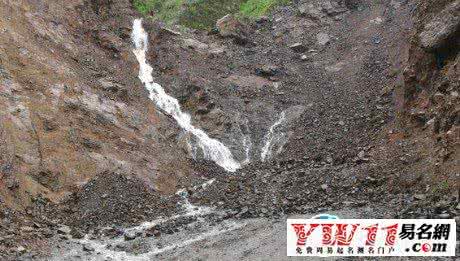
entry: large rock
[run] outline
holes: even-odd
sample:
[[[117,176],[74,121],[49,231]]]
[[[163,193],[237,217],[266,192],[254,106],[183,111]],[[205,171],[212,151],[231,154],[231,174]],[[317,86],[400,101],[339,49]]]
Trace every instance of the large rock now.
[[[199,41],[195,39],[188,38],[183,40],[184,44],[185,47],[197,50],[207,50],[209,47],[210,46],[206,44]]]
[[[460,0],[458,0],[448,6],[441,12],[432,19],[429,23],[425,25],[424,29],[419,36],[422,47],[427,49],[431,51],[441,48],[447,43],[449,39],[454,38],[457,34],[457,44],[460,40],[458,36],[460,32]]]
[[[216,22],[216,27],[219,33],[222,37],[232,37],[240,43],[247,43],[247,30],[243,24],[237,19],[233,16],[229,14],[223,17]]]

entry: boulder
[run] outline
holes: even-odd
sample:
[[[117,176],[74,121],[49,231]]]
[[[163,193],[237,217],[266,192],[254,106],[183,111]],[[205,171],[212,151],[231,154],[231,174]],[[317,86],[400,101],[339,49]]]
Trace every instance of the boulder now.
[[[199,51],[206,51],[208,48],[209,50],[209,45],[206,44],[194,39],[188,38],[187,39],[183,39],[184,45],[184,47],[192,49]]]
[[[247,30],[243,24],[237,19],[233,16],[229,14],[219,19],[216,23],[216,27],[219,33],[222,37],[230,37],[234,38],[237,42],[243,44],[247,43]]]
[[[460,29],[460,0],[458,0],[448,6],[441,12],[436,16],[427,24],[425,26],[423,31],[419,35],[421,46],[429,51],[433,51],[437,49],[443,48],[450,39],[459,41],[457,39],[453,39]]]

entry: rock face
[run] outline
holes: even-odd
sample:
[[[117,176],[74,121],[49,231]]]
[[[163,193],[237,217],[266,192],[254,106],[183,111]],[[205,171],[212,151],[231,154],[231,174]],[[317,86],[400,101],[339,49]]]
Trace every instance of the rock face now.
[[[426,49],[430,51],[434,51],[438,49],[445,48],[449,48],[453,45],[457,45],[460,44],[460,1],[456,1],[449,4],[439,13],[434,16],[429,22],[425,24],[423,30],[419,35],[421,46]]]
[[[456,182],[458,173],[458,162],[460,150],[458,145],[460,141],[460,115],[458,94],[460,90],[460,71],[458,65],[460,58],[460,1],[432,1],[422,1],[418,7],[415,20],[417,28],[412,40],[409,52],[408,65],[404,73],[404,91],[405,117],[407,124],[426,137],[423,143],[432,162],[435,166],[437,175],[442,175],[452,182]]]

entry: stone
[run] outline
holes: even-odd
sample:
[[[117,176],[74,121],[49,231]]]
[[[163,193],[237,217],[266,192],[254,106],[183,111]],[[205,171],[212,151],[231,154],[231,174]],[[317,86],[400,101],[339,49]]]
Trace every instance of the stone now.
[[[106,79],[102,78],[104,79],[99,79],[98,81],[102,87],[105,91],[114,92],[114,93],[119,91],[123,86],[117,83],[112,82],[110,79]]]
[[[246,206],[242,208],[242,210],[237,214],[241,216],[248,212],[249,208]]]
[[[261,76],[273,76],[277,75],[280,71],[280,70],[277,66],[267,65],[263,65],[255,69],[256,72],[256,75]]]
[[[438,92],[433,95],[433,100],[435,104],[439,105],[443,103],[444,103],[445,99],[445,95],[439,92]]]
[[[460,203],[456,206],[456,210],[460,210]]]
[[[322,184],[321,187],[322,190],[327,190],[329,188],[327,184]]]
[[[303,54],[300,58],[302,61],[306,61],[309,60],[307,55]]]
[[[16,250],[18,253],[23,254],[27,251],[26,250],[23,246],[18,246]]]
[[[19,182],[16,178],[12,177],[11,177],[6,180],[6,185],[8,189],[13,190],[17,189],[19,186]]]
[[[124,237],[124,238],[126,241],[130,241],[136,239],[137,236],[136,233],[132,232],[125,232]]]
[[[165,27],[163,27],[161,28],[162,32],[164,32],[172,35],[179,36],[181,35],[181,33]]]
[[[229,14],[219,19],[216,23],[216,27],[219,33],[222,37],[231,37],[236,39],[238,44],[243,44],[247,42],[247,38],[246,36],[247,34],[245,26],[237,19],[233,16]]]
[[[87,138],[83,138],[82,140],[82,144],[87,148],[95,150],[100,149],[102,147],[102,143],[98,141],[92,140]]]
[[[183,39],[184,47],[200,51],[206,51],[209,49],[209,45],[206,44],[194,39],[188,38],[187,39]]]
[[[33,232],[34,230],[35,229],[29,226],[23,226],[19,229],[23,232],[27,232],[25,233]]]
[[[244,92],[249,92],[255,90],[260,90],[272,85],[272,82],[267,79],[266,78],[254,75],[245,76],[239,75],[230,75],[226,80],[227,83],[231,86],[233,86]]]
[[[101,31],[98,31],[97,36],[98,42],[101,47],[117,52],[120,52],[122,48],[123,44],[122,40],[117,36],[114,34],[107,31]]]
[[[439,218],[443,219],[447,219],[451,217],[451,214],[449,213],[441,213],[443,214],[439,214],[438,217]]]
[[[63,235],[70,234],[71,230],[68,226],[62,225],[57,229],[57,233]]]
[[[321,8],[310,3],[303,3],[305,4],[301,4],[298,8],[298,11],[300,16],[307,17],[313,20],[319,21],[327,15],[322,12]]]
[[[289,46],[289,48],[295,52],[301,53],[306,51],[306,47],[302,44],[304,43],[295,43]]]
[[[426,195],[424,194],[415,194],[414,197],[415,200],[425,200],[426,199]]]
[[[75,228],[71,230],[70,235],[73,237],[71,238],[78,239],[82,239],[84,236],[84,234],[79,230]]]
[[[330,36],[328,34],[324,33],[318,33],[317,36],[317,43],[322,46],[324,46],[330,43]]]
[[[82,247],[83,251],[88,252],[93,252],[95,251],[94,247],[93,247],[88,244],[83,244]]]
[[[458,0],[453,3],[449,5],[443,10],[436,15],[430,22],[426,24],[423,31],[419,35],[420,42],[422,47],[430,51],[440,49],[447,45],[450,39],[458,32],[458,28],[460,28],[460,1]]]
[[[162,236],[161,235],[161,232],[160,231],[155,229],[156,230],[154,230],[151,232],[153,236],[158,237]]]
[[[263,16],[259,17],[256,21],[256,23],[260,24],[265,23],[269,21],[270,21],[269,17],[265,16]]]

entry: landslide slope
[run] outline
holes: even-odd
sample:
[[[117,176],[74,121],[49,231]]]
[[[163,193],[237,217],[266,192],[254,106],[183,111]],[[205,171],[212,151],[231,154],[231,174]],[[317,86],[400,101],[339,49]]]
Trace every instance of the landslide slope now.
[[[130,37],[132,20],[135,14],[129,1],[95,1],[19,1],[1,0],[0,6],[0,198],[7,206],[17,209],[23,209],[31,204],[31,199],[40,195],[53,201],[58,201],[97,174],[113,172],[138,175],[154,188],[166,192],[175,192],[175,178],[189,174],[191,168],[185,152],[176,146],[176,137],[169,135],[177,128],[171,119],[156,111],[137,77],[137,62],[132,54]]]

